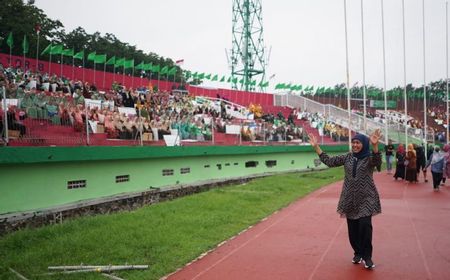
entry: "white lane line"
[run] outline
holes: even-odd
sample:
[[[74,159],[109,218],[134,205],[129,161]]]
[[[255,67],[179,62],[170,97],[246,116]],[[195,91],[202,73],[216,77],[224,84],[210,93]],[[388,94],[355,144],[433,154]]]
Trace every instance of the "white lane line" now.
[[[335,241],[338,235],[342,229],[343,225],[344,225],[345,221],[342,221],[333,238],[332,239],[329,243],[326,250],[324,252],[314,268],[311,274],[308,279],[311,280],[312,280],[315,275],[315,274],[319,268],[322,264],[325,257],[328,253]]]
[[[416,238],[416,242],[419,249],[420,255],[422,259],[427,275],[430,280],[432,279],[432,277],[427,260],[426,260],[422,245],[414,222],[411,215],[411,210],[409,206],[408,202],[406,199],[406,194],[407,186],[404,186],[403,199],[407,209],[409,221],[410,222],[414,232],[414,234]]]

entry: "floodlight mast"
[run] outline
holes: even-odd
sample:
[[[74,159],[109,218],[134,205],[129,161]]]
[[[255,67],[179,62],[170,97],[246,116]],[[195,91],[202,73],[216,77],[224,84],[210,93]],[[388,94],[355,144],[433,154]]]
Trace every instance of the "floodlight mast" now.
[[[258,87],[263,90],[265,79],[265,70],[266,64],[264,40],[263,39],[262,10],[261,0],[233,0],[232,17],[232,46],[230,63],[231,65],[231,78],[232,88],[248,91],[254,91]]]

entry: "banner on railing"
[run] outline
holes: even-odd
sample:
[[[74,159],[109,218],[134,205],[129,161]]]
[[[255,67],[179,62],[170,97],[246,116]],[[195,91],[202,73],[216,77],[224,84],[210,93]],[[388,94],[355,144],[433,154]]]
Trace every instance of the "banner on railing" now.
[[[127,116],[135,116],[136,114],[136,110],[135,108],[123,107],[118,107],[119,113],[121,114],[125,114]]]
[[[85,104],[86,108],[91,109],[95,108],[100,109],[107,109],[111,111],[115,110],[114,109],[114,101],[105,101],[99,100],[85,99]],[[135,115],[135,112],[134,113]]]
[[[226,134],[234,134],[239,135],[241,130],[241,126],[239,125],[226,125]]]

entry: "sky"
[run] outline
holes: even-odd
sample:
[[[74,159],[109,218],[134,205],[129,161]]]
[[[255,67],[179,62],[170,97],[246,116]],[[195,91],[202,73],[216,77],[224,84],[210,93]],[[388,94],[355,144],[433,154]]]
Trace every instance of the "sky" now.
[[[184,59],[183,69],[229,76],[231,72],[226,55],[232,48],[232,10],[233,0],[83,0],[36,0],[35,5],[40,8],[51,18],[61,20],[67,33],[81,25],[90,35],[95,32],[115,34],[118,39],[146,52],[151,52],[175,60]],[[287,83],[327,87],[346,82],[346,62],[344,16],[344,0],[252,0],[262,2],[262,16],[266,54],[270,54],[266,68],[266,77],[274,76],[270,81],[269,91],[278,83]],[[405,0],[406,82],[416,86],[446,78],[446,2],[442,0],[424,0],[425,30],[422,19],[422,0]],[[361,12],[361,3],[363,3],[364,30],[365,84],[383,87],[383,58],[381,0],[347,0],[347,11],[349,70],[350,85],[363,85],[363,60]],[[403,56],[402,0],[384,0],[385,49],[386,59],[386,84],[388,89],[404,83]],[[204,86],[229,88],[229,84],[205,81]],[[425,65],[424,58],[424,30],[425,34]]]

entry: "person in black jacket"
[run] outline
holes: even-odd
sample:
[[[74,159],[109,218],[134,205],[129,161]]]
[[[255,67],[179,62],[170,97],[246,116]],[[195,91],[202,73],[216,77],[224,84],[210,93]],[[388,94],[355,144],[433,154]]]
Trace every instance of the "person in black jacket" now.
[[[421,169],[422,170],[424,179],[424,182],[428,182],[427,177],[427,169],[425,168],[426,164],[426,161],[424,147],[423,145],[420,146],[416,144],[413,144],[416,152],[416,164],[417,178],[419,177],[420,173]],[[432,154],[433,150],[431,150],[431,152]],[[430,155],[431,155],[431,153],[428,157],[428,159]]]
[[[309,142],[319,156],[320,160],[329,167],[333,167],[344,166],[345,176],[344,182],[337,209],[338,214],[347,219],[348,231],[350,243],[354,251],[354,256],[352,261],[355,265],[364,261],[366,269],[371,269],[375,266],[372,260],[372,216],[381,213],[381,205],[379,195],[373,179],[373,173],[375,168],[381,165],[381,155],[378,149],[378,144],[381,137],[381,132],[378,128],[370,137],[360,134],[355,135],[352,139],[352,151],[345,154],[336,156],[329,156],[322,151],[315,136],[309,133]],[[372,153],[370,152],[369,143],[372,145]]]

